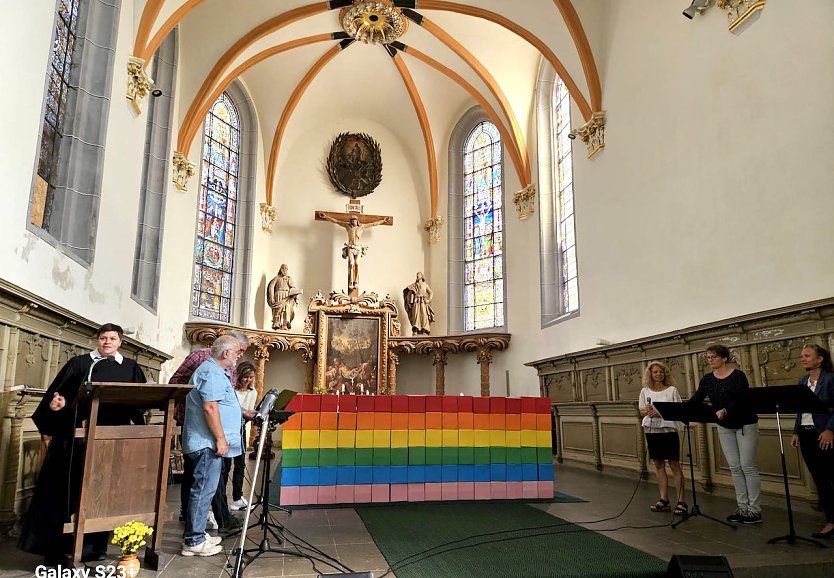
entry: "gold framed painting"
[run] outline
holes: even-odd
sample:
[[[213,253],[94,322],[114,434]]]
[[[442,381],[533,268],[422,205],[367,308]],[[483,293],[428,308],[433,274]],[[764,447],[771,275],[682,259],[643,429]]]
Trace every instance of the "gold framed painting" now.
[[[316,384],[315,391],[327,393],[355,394],[359,395],[385,393],[387,389],[388,331],[388,320],[386,311],[369,311],[358,314],[348,313],[343,310],[332,311],[318,310],[318,351]]]

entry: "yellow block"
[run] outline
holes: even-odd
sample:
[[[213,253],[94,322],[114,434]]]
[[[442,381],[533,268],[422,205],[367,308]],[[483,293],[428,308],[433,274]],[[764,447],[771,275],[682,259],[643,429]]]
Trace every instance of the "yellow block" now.
[[[422,447],[426,445],[426,438],[425,434],[426,430],[422,429],[414,430],[416,429],[408,429],[408,443],[409,447]]]
[[[344,448],[351,448],[355,447],[356,435],[357,432],[354,430],[337,430],[337,447]]]
[[[319,438],[320,430],[301,430],[301,449],[308,449],[319,448]]]
[[[468,429],[463,430],[459,430],[458,441],[460,447],[474,447],[474,430]]]
[[[506,447],[521,447],[521,432],[517,430],[506,430]]]
[[[537,447],[552,447],[552,436],[551,431],[536,430],[537,438]]]
[[[489,430],[475,429],[473,433],[474,440],[473,441],[474,447],[489,447],[490,441]]]
[[[373,430],[373,448],[391,448],[391,430],[385,430]]]
[[[301,449],[301,438],[302,430],[287,430],[282,432],[282,447],[289,449]]]
[[[506,445],[506,430],[489,430],[489,434],[490,446],[494,446],[501,447]]]
[[[438,429],[430,429],[426,430],[425,443],[426,447],[442,447],[442,430]]]
[[[459,430],[455,429],[442,429],[442,447],[458,447],[459,443],[458,439],[459,435],[458,434]]]
[[[537,430],[521,430],[520,435],[521,447],[538,447]]]
[[[373,448],[373,430],[356,430],[355,435],[356,433],[355,440],[356,448]]]
[[[408,430],[391,430],[391,440],[390,444],[392,448],[399,448],[408,447],[409,443],[409,434]]]
[[[319,448],[337,448],[337,430],[320,430],[319,441]]]

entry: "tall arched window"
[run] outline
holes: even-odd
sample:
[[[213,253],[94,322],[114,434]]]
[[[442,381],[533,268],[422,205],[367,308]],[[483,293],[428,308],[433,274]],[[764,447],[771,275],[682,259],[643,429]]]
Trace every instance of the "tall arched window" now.
[[[239,112],[225,91],[213,105],[206,118],[202,151],[201,178],[195,251],[195,263],[191,310],[193,316],[227,322],[231,319],[238,195],[241,128]]]
[[[495,125],[488,121],[482,121],[470,133],[463,147],[464,183],[463,187],[464,273],[464,329],[468,331],[500,327],[504,325],[503,225],[502,188],[502,147],[499,133]]]
[[[572,140],[567,136],[571,133],[570,96],[564,83],[558,76],[552,94],[552,129],[551,133],[554,164],[554,191],[558,199],[558,211],[556,215],[558,224],[557,233],[560,273],[560,290],[561,308],[564,314],[578,310],[579,304],[574,215],[572,167]]]

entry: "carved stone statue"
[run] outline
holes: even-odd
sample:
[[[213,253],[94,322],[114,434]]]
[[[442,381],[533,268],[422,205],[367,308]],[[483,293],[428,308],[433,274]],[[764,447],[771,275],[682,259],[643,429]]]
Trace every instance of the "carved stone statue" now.
[[[289,330],[295,314],[295,306],[297,305],[298,295],[303,292],[295,288],[292,278],[288,274],[288,269],[286,264],[282,264],[276,277],[271,280],[268,285],[266,295],[268,305],[271,307],[273,315],[272,326],[273,330]]]
[[[393,225],[393,218],[389,216],[363,215],[317,211],[315,215],[316,220],[325,220],[343,227],[347,232],[348,240],[345,244],[342,251],[342,257],[348,260],[348,290],[354,295],[358,288],[358,262],[365,254],[367,247],[361,244],[361,234],[367,228],[379,225]]]
[[[422,334],[430,334],[430,324],[434,321],[434,313],[430,305],[433,295],[431,288],[426,282],[422,272],[417,272],[415,282],[406,287],[403,291],[403,295],[405,307],[412,329],[413,335]]]

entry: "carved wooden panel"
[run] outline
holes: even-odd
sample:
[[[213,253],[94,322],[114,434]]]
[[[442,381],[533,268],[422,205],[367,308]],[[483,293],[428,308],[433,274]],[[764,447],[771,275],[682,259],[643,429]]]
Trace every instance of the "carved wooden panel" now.
[[[16,365],[14,379],[14,384],[28,384],[43,388],[49,380],[48,368],[50,341],[37,334],[21,331],[19,337]]]
[[[615,456],[622,458],[624,457],[637,459],[637,447],[638,425],[635,421],[633,425],[616,423],[608,423],[600,422],[601,450],[603,458]]]
[[[606,368],[594,368],[581,371],[582,387],[584,391],[584,397],[585,401],[604,401],[608,400],[606,381]]]
[[[807,340],[803,339],[791,339],[757,345],[758,362],[759,361],[763,384],[771,386],[795,384],[805,372],[799,361],[801,351]]]
[[[641,363],[628,363],[616,367],[614,375],[615,388],[618,393],[618,399],[623,400],[637,399],[642,385],[642,375],[643,371]]]
[[[569,372],[561,372],[563,373],[551,374],[544,376],[544,385],[546,394],[553,402],[566,402],[579,401],[574,398],[574,392],[572,380],[572,374]]]
[[[562,443],[563,451],[573,451],[594,453],[593,434],[593,425],[589,422],[580,422],[562,421]]]
[[[682,397],[688,397],[687,384],[687,376],[685,358],[682,356],[678,356],[667,359],[661,360],[669,369],[669,374],[673,380],[673,382]]]

